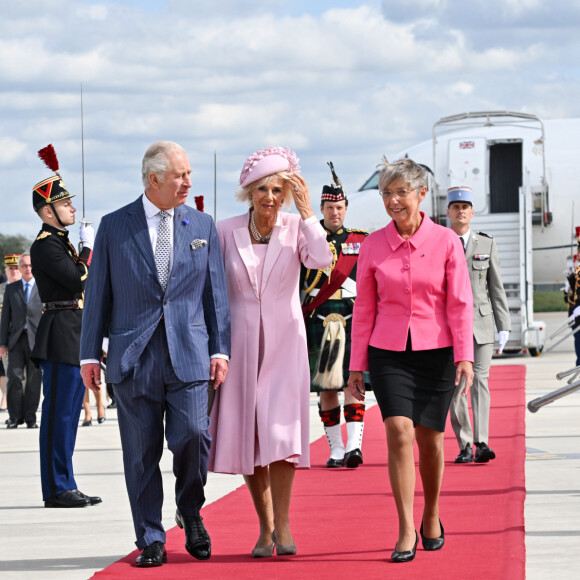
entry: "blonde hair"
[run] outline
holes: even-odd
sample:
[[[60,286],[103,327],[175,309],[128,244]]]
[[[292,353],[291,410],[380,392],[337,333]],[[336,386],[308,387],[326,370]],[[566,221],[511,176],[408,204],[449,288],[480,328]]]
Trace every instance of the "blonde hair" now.
[[[281,171],[261,178],[236,191],[235,196],[236,200],[242,202],[247,202],[251,207],[253,204],[250,196],[253,191],[267,184],[272,180],[279,177],[283,182],[283,193],[284,197],[282,207],[287,208],[291,207],[292,199],[292,191],[289,181],[291,173],[285,171]]]

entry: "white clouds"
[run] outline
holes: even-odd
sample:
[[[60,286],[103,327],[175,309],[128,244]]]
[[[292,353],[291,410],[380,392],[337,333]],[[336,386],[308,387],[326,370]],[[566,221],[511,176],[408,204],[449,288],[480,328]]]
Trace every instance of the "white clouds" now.
[[[82,5],[78,7],[76,12],[79,17],[90,19],[88,20],[102,21],[107,19],[109,12],[107,6],[103,4],[99,4],[95,5]]]
[[[552,7],[551,28],[543,28],[543,6],[533,0],[489,1],[487,10],[497,10],[499,20],[491,25],[480,1],[464,5],[459,14],[447,0],[410,0],[404,4],[387,2],[382,12],[375,2],[321,2],[306,13],[306,3],[285,1],[241,3],[174,0],[163,8],[160,2],[108,1],[53,0],[45,2],[30,0],[31,10],[9,5],[0,8],[0,73],[0,135],[12,145],[1,162],[17,191],[28,191],[46,172],[36,157],[36,150],[50,142],[55,144],[69,189],[77,191],[80,186],[80,83],[84,88],[87,189],[95,193],[89,207],[94,220],[139,193],[139,161],[148,144],[163,137],[178,141],[189,151],[194,167],[194,194],[213,191],[213,152],[218,151],[220,216],[242,210],[231,201],[242,162],[252,151],[267,145],[288,145],[296,149],[316,200],[320,186],[330,178],[325,161],[332,159],[348,191],[358,186],[384,153],[391,153],[428,137],[433,123],[441,116],[485,108],[527,110],[551,117],[561,113],[580,116],[580,105],[569,96],[577,93],[577,41],[559,21],[576,20],[577,10],[571,9],[567,20]],[[2,215],[1,231],[22,231],[18,203],[9,223]],[[32,218],[27,233],[33,234],[38,225]]]
[[[463,82],[459,82],[455,83],[449,87],[448,92],[449,96],[454,97],[466,97],[473,94],[474,89],[474,85],[470,83]]]
[[[8,137],[0,138],[0,151],[3,153],[0,157],[0,167],[8,167],[26,151],[26,145],[24,142]]]

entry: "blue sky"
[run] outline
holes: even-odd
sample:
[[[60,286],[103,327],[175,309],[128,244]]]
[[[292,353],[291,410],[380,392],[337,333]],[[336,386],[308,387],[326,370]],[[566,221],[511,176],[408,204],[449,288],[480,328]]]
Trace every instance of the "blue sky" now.
[[[332,1],[322,0],[274,0],[274,1],[254,3],[264,5],[266,10],[273,10],[279,13],[297,16],[304,14],[319,15],[332,8],[352,8],[365,2],[355,2],[348,0],[336,0]],[[169,0],[126,0],[125,4],[132,5],[146,11],[153,12],[161,12],[172,2]],[[115,0],[82,0],[83,3],[95,5],[104,4],[118,4],[119,2]],[[238,3],[242,6],[252,5],[252,2],[244,2],[240,0]],[[219,8],[220,1],[211,3]]]
[[[63,178],[71,191],[81,194],[80,85],[84,87],[85,180],[87,215],[98,225],[101,216],[136,198],[141,192],[139,166],[146,146],[159,139],[172,139],[187,149],[194,170],[192,195],[205,195],[207,207],[213,207],[213,157],[217,154],[218,219],[245,211],[233,198],[243,160],[255,150],[271,145],[289,146],[297,151],[316,208],[322,186],[331,179],[325,162],[332,160],[348,192],[358,189],[384,154],[389,156],[430,137],[432,125],[443,116],[478,110],[512,110],[533,113],[545,119],[580,117],[579,27],[580,1],[549,4],[537,0],[475,0],[460,3],[449,0],[349,1],[219,0],[145,0],[28,0],[22,3],[3,2],[0,11],[0,165],[2,171],[0,233],[34,235],[40,225],[31,208],[31,187],[48,174],[35,152],[52,142],[59,156]]]

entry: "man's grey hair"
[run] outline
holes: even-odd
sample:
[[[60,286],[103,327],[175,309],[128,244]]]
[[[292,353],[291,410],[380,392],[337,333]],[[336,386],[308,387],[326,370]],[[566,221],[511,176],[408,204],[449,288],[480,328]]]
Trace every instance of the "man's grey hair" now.
[[[143,184],[146,189],[150,186],[149,177],[152,173],[156,175],[160,182],[164,182],[164,177],[166,173],[170,168],[169,157],[177,153],[181,153],[186,154],[185,150],[178,144],[170,141],[160,141],[150,145],[145,154],[142,163],[142,180]]]
[[[18,266],[22,265],[21,264],[22,259],[25,257],[30,257],[30,253],[29,252],[25,252],[23,253],[22,253],[18,260]]]

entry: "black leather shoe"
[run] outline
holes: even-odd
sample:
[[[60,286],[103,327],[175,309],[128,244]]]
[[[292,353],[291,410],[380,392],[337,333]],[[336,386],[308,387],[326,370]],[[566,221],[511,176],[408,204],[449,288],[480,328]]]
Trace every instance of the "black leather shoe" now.
[[[435,551],[440,550],[443,546],[445,541],[444,536],[444,529],[440,519],[439,520],[441,531],[440,537],[434,539],[426,538],[423,534],[423,522],[421,523],[420,532],[422,543],[424,550],[429,551]]]
[[[477,463],[486,463],[493,459],[496,457],[495,453],[486,443],[480,442],[475,442],[475,457],[474,461]]]
[[[37,423],[35,422],[30,422],[32,423],[27,423],[27,428],[30,429],[37,429],[38,427]]]
[[[455,463],[469,463],[473,461],[473,451],[469,442],[464,449],[460,451],[460,452],[455,459]]]
[[[348,468],[355,468],[359,465],[363,463],[362,451],[358,448],[350,451],[345,454],[344,459],[344,466]]]
[[[24,421],[22,420],[8,420],[6,424],[7,425],[7,429],[15,429],[19,427],[17,426],[24,424]]]
[[[185,547],[189,554],[199,560],[208,560],[211,555],[211,539],[203,524],[203,520],[201,516],[182,516],[178,508],[175,518],[177,525],[185,531],[185,536],[186,540]]]
[[[158,567],[167,562],[167,555],[164,544],[160,541],[156,541],[146,547],[136,559],[136,567]]]
[[[49,499],[44,502],[46,508],[74,508],[85,507],[91,505],[89,499],[81,496],[77,492],[77,490],[68,490],[54,497]]]
[[[116,409],[117,407],[117,405],[115,401],[113,401],[106,407],[109,409]]]
[[[414,545],[411,550],[401,552],[397,551],[396,546],[391,556],[393,562],[400,563],[409,562],[413,560],[415,556],[417,546],[419,539],[417,532],[416,533],[416,540]]]
[[[102,501],[101,497],[97,496],[89,496],[77,489],[78,490],[73,490],[81,497],[89,500],[90,504],[91,505],[95,505],[101,503]]]
[[[329,468],[336,468],[343,467],[344,459],[335,459],[331,457],[327,460],[326,467]]]

